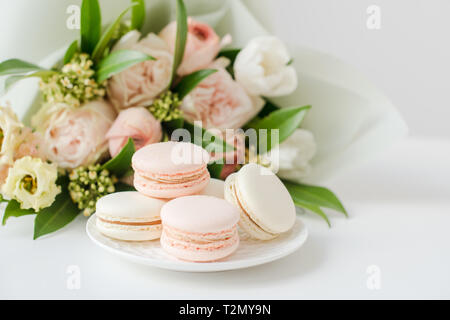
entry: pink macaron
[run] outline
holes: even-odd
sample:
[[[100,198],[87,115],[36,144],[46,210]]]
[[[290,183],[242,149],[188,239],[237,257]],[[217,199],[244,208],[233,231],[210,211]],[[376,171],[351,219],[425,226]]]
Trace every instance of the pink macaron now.
[[[134,179],[134,185],[137,190],[146,196],[158,198],[170,199],[195,194],[200,192],[209,184],[210,177],[207,167],[209,159],[209,155],[207,151],[200,147],[191,143],[170,141],[168,142],[158,143],[149,145],[137,151],[132,158],[132,165],[135,172]]]
[[[175,199],[170,201],[164,205],[161,211],[161,217],[163,228],[161,239],[161,245],[164,250],[171,255],[183,260],[197,262],[209,262],[218,260],[228,256],[236,250],[239,244],[239,237],[237,229],[237,224],[239,220],[239,213],[237,209],[226,201],[212,196],[195,195]]]

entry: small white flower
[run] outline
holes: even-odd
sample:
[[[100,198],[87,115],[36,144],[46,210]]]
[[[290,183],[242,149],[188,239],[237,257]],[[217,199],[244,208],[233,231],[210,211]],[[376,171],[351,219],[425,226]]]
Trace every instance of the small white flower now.
[[[286,95],[292,93],[296,88],[298,83],[297,76],[295,69],[289,65],[291,58],[287,49],[283,43],[278,38],[271,36],[263,36],[252,39],[241,51],[236,58],[234,65],[235,76],[237,81],[252,95],[260,95],[268,97],[272,97]]]
[[[311,167],[310,162],[316,152],[316,143],[313,135],[310,131],[302,129],[297,129],[291,136],[279,145],[279,169],[277,175],[282,178],[298,181],[306,177],[310,173]]]
[[[56,164],[49,164],[38,158],[33,158],[26,156],[16,161],[13,167],[9,169],[9,173],[3,188],[3,193],[9,198],[17,200],[20,204],[22,209],[34,209],[36,212],[43,208],[50,206],[54,202],[56,195],[61,192],[61,188],[56,185],[57,173],[57,168]]]

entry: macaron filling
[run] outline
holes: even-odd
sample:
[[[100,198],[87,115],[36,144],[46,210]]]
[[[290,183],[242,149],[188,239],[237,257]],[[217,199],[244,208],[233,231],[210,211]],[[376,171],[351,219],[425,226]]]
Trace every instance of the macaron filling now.
[[[97,216],[97,220],[98,219],[102,222],[111,224],[129,226],[149,226],[161,224],[161,220],[150,221],[146,222],[128,222],[113,220],[108,220],[101,217]]]
[[[208,175],[208,171],[207,171],[206,167],[202,169],[192,173],[180,175],[149,174],[141,171],[136,170],[136,174],[137,174],[142,178],[154,182],[165,184],[181,184],[199,180]]]
[[[203,234],[199,234],[184,232],[170,227],[164,226],[162,236],[168,245],[192,251],[210,251],[232,247],[239,241],[238,233],[236,228],[219,233]]]

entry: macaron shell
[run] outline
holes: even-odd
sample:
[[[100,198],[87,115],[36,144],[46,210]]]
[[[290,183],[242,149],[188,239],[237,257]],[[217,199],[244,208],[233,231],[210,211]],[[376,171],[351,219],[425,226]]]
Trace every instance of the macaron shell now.
[[[220,232],[224,230],[228,230],[236,226],[239,220],[239,211],[232,205],[225,200],[210,196],[197,195],[178,198],[173,200],[164,205],[161,211],[161,217],[163,225],[187,232],[200,233],[211,233]]]
[[[225,184],[225,199],[230,203],[234,205],[240,212],[239,227],[244,231],[252,238],[260,240],[270,240],[275,238],[280,234],[274,234],[267,232],[262,229],[252,221],[245,211],[243,210],[242,206],[236,198],[235,193],[234,186],[236,174],[232,174],[226,179]]]
[[[262,229],[272,234],[276,234],[288,231],[293,227],[296,217],[296,210],[292,199],[288,191],[279,178],[268,169],[256,164],[247,164],[236,175],[234,183],[237,198],[253,221]]]
[[[200,193],[208,184],[210,179],[209,172],[205,169],[204,173],[195,180],[183,183],[163,183],[148,179],[142,176],[135,172],[134,179],[134,185],[137,190],[145,196],[150,197],[165,199],[170,199],[187,196],[194,194]]]
[[[169,175],[189,172],[193,172],[206,166],[209,160],[209,155],[207,151],[200,147],[194,144],[185,142],[164,142],[152,144],[138,150],[133,156],[132,161],[132,165],[135,171],[141,172],[153,173],[165,175]]]
[[[96,222],[97,229],[103,234],[111,238],[119,240],[128,241],[146,241],[158,239],[160,238],[162,230],[162,225],[160,224],[148,226],[127,226],[108,223],[100,220],[97,217]]]
[[[218,246],[216,243],[212,243],[199,246],[193,243],[177,241],[171,238],[163,231],[160,242],[163,249],[171,255],[179,259],[194,262],[213,262],[225,258],[235,252],[239,245],[239,237],[237,231],[233,237],[227,240],[227,243]]]
[[[106,220],[124,222],[149,222],[157,220],[160,220],[160,213],[161,209],[166,203],[166,201],[147,197],[135,191],[130,191],[126,192],[118,192],[107,195],[98,200],[96,206],[96,213],[98,217]]]
[[[224,199],[224,181],[219,179],[211,178],[209,182],[209,183],[204,190],[200,192],[200,195],[204,195],[216,197],[222,199]]]

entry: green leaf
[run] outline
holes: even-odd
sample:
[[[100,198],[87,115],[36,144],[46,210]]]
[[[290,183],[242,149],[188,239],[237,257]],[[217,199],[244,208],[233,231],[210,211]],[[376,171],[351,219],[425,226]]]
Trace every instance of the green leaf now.
[[[5,225],[7,221],[10,217],[20,217],[22,216],[36,214],[36,212],[32,209],[21,209],[20,207],[20,203],[13,199],[8,202],[8,205],[7,205],[3,216],[2,225]]]
[[[49,207],[40,210],[35,219],[34,232],[34,240],[42,236],[56,231],[62,228],[75,219],[80,212],[78,208],[71,199],[68,189],[69,178],[65,176],[63,176],[58,179],[58,183],[61,187],[62,192],[57,196],[53,204]]]
[[[184,120],[183,118],[179,118],[170,121],[162,122],[162,126],[163,126],[165,132],[170,136],[174,130],[178,129],[179,128],[183,128],[184,126]]]
[[[220,51],[218,55],[218,57],[224,57],[230,60],[231,64],[232,65],[233,65],[235,60],[241,49],[236,48],[232,48],[230,49],[225,49]]]
[[[267,116],[271,113],[275,111],[282,109],[270,101],[269,100],[265,100],[266,103],[265,104],[262,110],[259,112],[257,117],[259,118],[263,118]]]
[[[323,187],[300,184],[289,181],[283,181],[285,185],[293,197],[294,196],[302,202],[311,205],[332,209],[344,214],[344,215],[348,217],[348,215],[344,207],[340,201],[334,193],[328,189]]]
[[[81,22],[80,26],[81,40],[81,48],[82,52],[90,54],[93,52],[96,46],[100,39],[101,33],[101,12],[98,0],[83,0],[81,7]]]
[[[44,69],[36,65],[22,60],[16,59],[10,59],[0,63],[0,76],[9,75],[25,74],[31,72],[40,70],[44,70]]]
[[[264,118],[260,119],[256,119],[247,124],[247,128],[252,128],[256,130],[264,129],[267,130],[267,145],[266,151],[270,151],[273,147],[287,139],[300,125],[311,106],[305,106],[301,107],[293,107],[280,109],[272,112]],[[272,141],[272,130],[279,130],[279,137],[278,141]],[[258,137],[261,135],[258,131]]]
[[[172,81],[169,83],[172,83],[176,75],[178,68],[182,61],[184,54],[186,44],[188,28],[186,8],[185,7],[183,0],[177,0],[177,6],[176,15],[177,27],[175,47],[173,63],[172,76]]]
[[[136,191],[136,189],[132,186],[122,182],[119,182],[115,184],[115,192],[132,191]]]
[[[241,50],[242,49],[225,49],[221,51],[220,51],[218,55],[218,57],[224,57],[230,60],[230,64],[225,68],[234,79],[234,64],[237,56]]]
[[[9,90],[14,84],[21,80],[25,78],[25,76],[21,75],[12,75],[5,79],[4,88],[5,90]]]
[[[137,3],[133,3],[133,4],[123,11],[113,23],[108,26],[108,27],[101,37],[94,50],[92,54],[92,59],[97,62],[98,61],[104,56],[105,50],[113,36],[115,31],[120,25],[121,20],[130,9],[139,4]]]
[[[74,40],[76,41],[73,41],[66,51],[63,59],[63,63],[64,65],[70,62],[74,55],[78,50],[78,40]]]
[[[138,51],[128,50],[119,50],[113,52],[105,58],[99,63],[97,74],[97,81],[102,82],[110,77],[115,74],[119,73],[136,64],[142,62],[156,59],[144,53]]]
[[[209,76],[218,71],[215,69],[204,69],[195,72],[184,77],[181,80],[177,85],[173,91],[177,93],[178,93],[179,98],[181,101],[185,97],[203,80]]]
[[[331,224],[329,219],[325,213],[321,210],[319,206],[317,206],[304,202],[299,199],[297,199],[293,198],[294,204],[299,207],[306,209],[314,213],[315,213],[325,220],[329,227],[331,227]]]
[[[6,78],[5,83],[5,89],[7,90],[16,83],[21,80],[26,78],[35,77],[41,77],[39,78],[44,79],[47,77],[57,73],[56,71],[47,70],[43,70],[41,71],[33,72],[33,73],[26,75],[13,75]]]
[[[133,140],[129,138],[128,142],[116,156],[104,164],[103,164],[102,168],[107,170],[118,177],[125,175],[131,168],[131,161],[132,157],[135,152],[135,148]]]
[[[146,12],[145,5],[145,1],[143,0],[132,0],[132,2],[137,5],[135,5],[132,10],[131,21],[131,29],[134,30],[134,29],[139,30],[141,29],[145,21]]]
[[[191,138],[191,142],[196,143],[194,144],[199,144],[200,141],[195,141],[200,138],[194,135],[201,132],[201,146],[209,152],[216,150],[223,150],[223,152],[227,152],[235,150],[235,148],[227,143],[222,139],[214,135],[203,128],[197,126],[186,121],[184,121],[184,128],[190,132]]]
[[[225,164],[221,163],[223,164],[215,162],[210,164],[207,167],[210,174],[211,178],[220,179],[221,173]]]

